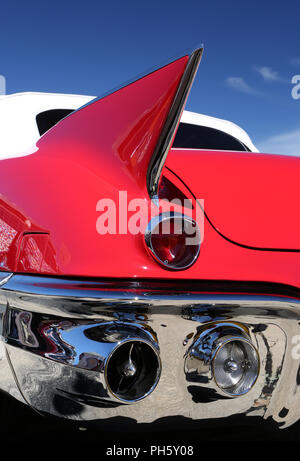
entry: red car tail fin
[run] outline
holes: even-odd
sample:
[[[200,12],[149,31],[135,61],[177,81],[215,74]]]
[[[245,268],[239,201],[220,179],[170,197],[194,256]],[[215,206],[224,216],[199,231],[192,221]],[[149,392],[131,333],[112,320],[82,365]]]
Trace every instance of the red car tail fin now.
[[[45,134],[39,142],[39,147],[47,142],[49,146],[54,139],[56,146],[60,143],[62,155],[74,155],[93,156],[93,161],[101,162],[105,170],[106,166],[109,171],[123,171],[124,181],[128,180],[128,175],[141,187],[146,187],[151,197],[155,197],[162,168],[176,131],[184,105],[202,54],[202,48],[193,52],[190,56],[186,55],[131,83],[101,98],[95,100],[69,115]],[[62,151],[62,146],[68,147]],[[119,180],[117,186],[121,184]]]

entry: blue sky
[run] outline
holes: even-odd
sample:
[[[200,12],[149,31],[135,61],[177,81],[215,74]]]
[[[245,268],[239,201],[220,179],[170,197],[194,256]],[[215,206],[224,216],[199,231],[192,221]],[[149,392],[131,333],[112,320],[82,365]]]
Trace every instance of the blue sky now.
[[[231,120],[244,127],[258,147],[266,151],[300,154],[300,101],[292,98],[292,76],[300,73],[300,34],[299,29],[300,3],[296,1],[275,2],[254,0],[250,2],[232,1],[212,1],[168,0],[136,1],[68,0],[45,2],[28,0],[2,3],[0,11],[0,37],[1,41],[0,72],[6,79],[7,93],[30,91],[60,92],[99,95],[142,72],[177,55],[182,51],[202,43],[206,46],[203,58],[186,109]]]

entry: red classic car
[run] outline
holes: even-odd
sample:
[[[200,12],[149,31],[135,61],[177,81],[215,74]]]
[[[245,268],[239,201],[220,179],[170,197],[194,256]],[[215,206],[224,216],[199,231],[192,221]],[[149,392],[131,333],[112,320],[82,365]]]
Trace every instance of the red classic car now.
[[[200,48],[101,98],[90,100],[77,110],[54,107],[38,115],[36,122],[40,132],[34,145],[18,149],[18,130],[1,146],[0,175],[0,272],[1,323],[0,386],[2,390],[41,413],[78,421],[82,424],[93,422],[131,427],[135,424],[166,427],[187,422],[215,420],[235,415],[268,419],[285,428],[298,420],[300,412],[300,238],[300,220],[296,212],[299,196],[300,158],[261,154],[242,141],[231,136],[231,144],[218,144],[216,131],[212,132],[217,150],[205,147],[204,132],[196,133],[187,126],[177,131],[185,103],[202,55]]]

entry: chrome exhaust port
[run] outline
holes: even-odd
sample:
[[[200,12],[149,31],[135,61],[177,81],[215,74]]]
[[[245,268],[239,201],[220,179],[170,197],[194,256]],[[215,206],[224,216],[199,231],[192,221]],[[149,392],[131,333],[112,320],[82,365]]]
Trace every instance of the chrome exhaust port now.
[[[187,381],[192,381],[200,387],[209,389],[215,394],[219,394],[229,397],[237,397],[248,393],[254,386],[259,375],[260,367],[260,361],[258,351],[251,341],[247,327],[238,323],[216,323],[207,325],[198,332],[197,337],[187,353],[185,361],[185,372]]]
[[[105,367],[105,378],[109,392],[116,398],[127,403],[132,403],[140,400],[148,396],[155,388],[159,381],[161,370],[161,364],[158,352],[154,346],[150,343],[137,338],[133,339],[125,340],[116,346],[107,359]]]

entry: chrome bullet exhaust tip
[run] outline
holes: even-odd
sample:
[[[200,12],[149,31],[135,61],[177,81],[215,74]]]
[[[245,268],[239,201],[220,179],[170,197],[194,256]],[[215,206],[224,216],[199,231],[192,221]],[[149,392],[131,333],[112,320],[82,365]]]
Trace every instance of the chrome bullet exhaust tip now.
[[[159,381],[161,370],[161,361],[157,350],[150,342],[137,338],[131,338],[120,342],[113,350],[106,361],[105,370],[105,378],[108,389],[114,398],[125,403],[133,403],[146,397],[153,392]]]
[[[215,322],[217,323],[207,325],[198,333],[196,338],[186,355],[185,366],[185,370],[187,381],[192,381],[200,387],[208,389],[216,393],[229,397],[237,397],[246,394],[252,389],[256,382],[259,375],[260,367],[259,353],[251,341],[248,329],[242,324]]]
[[[234,397],[245,394],[251,390],[257,380],[259,372],[259,359],[257,350],[253,345],[250,340],[239,336],[226,336],[221,338],[214,352],[211,366],[214,379],[217,386],[225,393]]]

